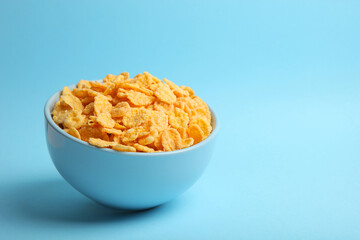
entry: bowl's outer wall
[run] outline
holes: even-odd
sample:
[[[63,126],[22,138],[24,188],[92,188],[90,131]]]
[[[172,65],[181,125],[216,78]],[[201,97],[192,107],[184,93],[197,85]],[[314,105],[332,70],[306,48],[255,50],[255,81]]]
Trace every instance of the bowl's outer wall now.
[[[94,200],[105,205],[118,208],[129,209],[143,209],[153,207],[161,204],[177,196],[182,193],[195,183],[197,179],[201,176],[207,165],[212,155],[214,144],[214,139],[203,145],[190,151],[185,151],[180,153],[168,154],[140,154],[133,155],[97,149],[75,141],[61,133],[46,121],[45,125],[48,149],[53,162],[59,172],[72,186],[85,195]],[[60,94],[57,94],[49,105],[51,111]]]
[[[87,196],[99,202],[113,207],[131,209],[139,209],[152,207],[163,203],[175,197],[183,192],[196,182],[206,167],[211,156],[213,148],[213,142],[196,149],[176,155],[157,155],[144,157],[131,155],[123,155],[104,151],[100,151],[75,142],[58,133],[50,124],[47,124],[47,140],[49,152],[54,163],[60,174],[74,187]]]

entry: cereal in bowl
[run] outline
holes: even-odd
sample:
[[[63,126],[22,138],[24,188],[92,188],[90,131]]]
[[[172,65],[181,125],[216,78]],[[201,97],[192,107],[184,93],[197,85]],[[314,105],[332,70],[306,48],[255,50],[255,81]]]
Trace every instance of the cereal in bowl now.
[[[52,112],[52,117],[55,123],[67,133],[92,145],[103,148],[109,148],[117,151],[138,152],[154,152],[173,151],[189,147],[202,141],[208,137],[212,131],[210,111],[206,103],[196,96],[191,88],[186,86],[179,86],[167,79],[161,80],[146,72],[137,75],[133,78],[129,78],[129,73],[124,72],[119,75],[108,74],[101,82],[95,81],[80,80],[76,88],[70,90],[67,86],[63,89],[62,93]]]

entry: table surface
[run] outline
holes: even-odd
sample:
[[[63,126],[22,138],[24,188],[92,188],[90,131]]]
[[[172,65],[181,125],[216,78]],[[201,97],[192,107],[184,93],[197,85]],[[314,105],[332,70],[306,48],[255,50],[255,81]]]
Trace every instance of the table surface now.
[[[0,75],[1,83],[0,106],[0,239],[328,239],[360,239],[360,32],[360,1],[320,1],[309,1],[148,1],[9,1],[0,3]],[[143,71],[148,71],[156,76],[165,77],[181,85],[189,85],[216,111],[222,123],[214,155],[204,175],[191,189],[173,201],[152,210],[132,213],[115,211],[98,205],[77,192],[62,179],[52,164],[45,143],[43,108],[46,99],[56,91],[81,79],[100,79],[108,73],[118,73],[128,70],[132,76]]]

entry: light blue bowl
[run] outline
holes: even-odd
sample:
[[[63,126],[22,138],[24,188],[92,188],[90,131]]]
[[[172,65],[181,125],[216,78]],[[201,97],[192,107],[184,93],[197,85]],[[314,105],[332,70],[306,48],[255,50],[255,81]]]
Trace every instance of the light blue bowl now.
[[[113,150],[95,147],[68,134],[55,124],[51,117],[51,112],[55,104],[60,98],[61,90],[48,99],[44,110],[46,123],[45,127],[48,150],[55,166],[64,179],[80,192],[97,202],[110,207],[133,210],[147,209],[164,203],[178,196],[192,186],[203,173],[212,155],[216,136],[219,128],[215,114],[211,109],[213,130],[208,138],[198,144],[188,148],[171,152],[151,153],[118,152]]]

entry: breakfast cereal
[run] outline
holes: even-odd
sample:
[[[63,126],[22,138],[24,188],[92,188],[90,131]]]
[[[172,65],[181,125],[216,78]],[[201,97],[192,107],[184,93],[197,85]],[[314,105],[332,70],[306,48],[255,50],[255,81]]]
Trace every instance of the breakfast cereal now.
[[[63,89],[62,93],[52,112],[52,117],[55,123],[67,133],[92,145],[103,148],[108,148],[118,151],[155,153],[165,151],[173,151],[189,147],[202,141],[210,135],[212,130],[211,123],[211,114],[206,103],[199,98],[190,87],[177,85],[168,79],[161,80],[146,72],[137,75],[131,79],[128,72],[117,75],[108,74],[102,81],[94,81],[80,80],[77,87],[71,90],[67,86]]]

